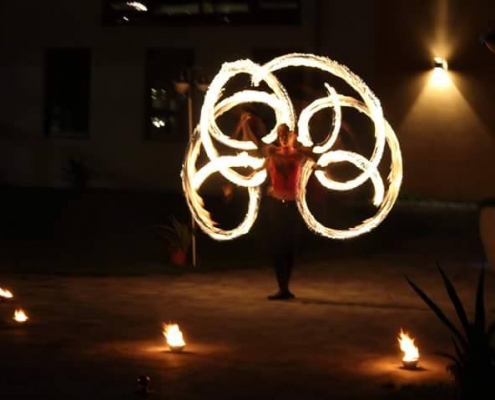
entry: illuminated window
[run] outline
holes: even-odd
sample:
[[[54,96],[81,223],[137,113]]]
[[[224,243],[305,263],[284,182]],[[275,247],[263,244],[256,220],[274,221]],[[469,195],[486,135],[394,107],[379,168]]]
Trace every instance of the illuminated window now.
[[[188,120],[187,97],[176,93],[173,82],[178,79],[182,72],[193,65],[194,52],[190,49],[153,48],[146,51],[146,122],[145,139],[156,141],[188,141]]]
[[[55,48],[47,50],[45,66],[45,96],[44,131],[47,136],[60,136],[83,137],[89,136],[88,130],[89,124],[90,86],[91,54],[88,48]]]
[[[156,15],[174,16],[183,15],[197,15],[201,13],[201,1],[185,1],[155,1],[153,9]]]
[[[137,25],[146,25],[150,14],[150,5],[151,1],[147,0],[134,1],[120,0],[104,0],[102,6],[104,23],[109,23],[113,25],[126,25],[130,24]]]
[[[138,0],[134,1],[118,0],[102,0],[103,24],[110,26],[191,26],[214,25],[289,25],[300,24],[301,0]]]
[[[250,1],[204,1],[203,4],[204,8],[204,12],[208,14],[227,14],[246,13],[250,13]]]
[[[295,10],[299,8],[299,1],[295,0],[260,0],[259,5],[261,9],[272,10]]]

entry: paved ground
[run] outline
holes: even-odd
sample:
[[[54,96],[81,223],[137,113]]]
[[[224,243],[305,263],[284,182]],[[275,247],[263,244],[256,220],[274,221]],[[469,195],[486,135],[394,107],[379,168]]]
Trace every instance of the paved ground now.
[[[444,329],[405,284],[403,274],[409,275],[448,306],[446,295],[440,292],[439,279],[432,266],[418,267],[392,257],[376,256],[363,260],[349,260],[333,269],[329,262],[298,266],[293,287],[299,298],[290,303],[268,302],[264,297],[273,290],[274,282],[269,269],[169,276],[77,278],[73,277],[3,276],[3,283],[14,289],[18,298],[17,303],[0,305],[1,320],[8,321],[16,305],[23,306],[33,318],[27,326],[17,327],[6,321],[0,330],[0,391],[5,399],[133,399],[134,377],[139,374],[151,375],[157,399],[250,399],[254,398],[291,399],[326,399],[381,398],[394,391],[385,387],[414,383],[449,382],[444,361],[433,354],[436,350],[449,350],[449,337]],[[411,372],[400,369],[396,336],[401,326],[410,331],[421,347],[423,371]],[[161,333],[161,322],[179,321],[189,344],[183,354],[172,354],[167,351]],[[467,303],[473,298],[476,272],[473,268],[448,268]],[[495,305],[490,299],[489,314],[493,317]],[[488,286],[494,283],[491,274]]]
[[[12,273],[16,268],[31,270],[38,256],[46,267],[49,253],[37,253],[45,245],[23,243],[2,243],[2,251],[8,261],[0,278],[0,286],[12,288],[16,295],[15,303],[0,303],[0,393],[2,399],[119,399],[134,399],[135,376],[145,374],[151,376],[154,389],[150,399],[370,399],[441,398],[437,396],[398,397],[398,388],[410,384],[426,387],[437,382],[451,383],[451,378],[445,371],[445,361],[434,354],[438,350],[450,351],[450,335],[406,284],[404,275],[410,276],[451,313],[451,308],[435,267],[435,261],[440,261],[452,278],[468,308],[472,311],[476,279],[483,259],[473,213],[462,215],[455,211],[456,219],[449,214],[423,216],[418,212],[406,221],[396,217],[394,228],[389,225],[366,241],[341,244],[317,241],[304,243],[293,281],[297,300],[285,303],[266,301],[266,295],[274,291],[275,281],[263,252],[237,245],[200,243],[202,265],[196,272],[180,274],[147,274],[139,276],[82,276]],[[409,331],[420,346],[422,370],[413,372],[401,369],[396,337],[401,327]],[[167,350],[161,332],[161,324],[168,321],[179,321],[188,343],[184,353],[174,355]],[[487,309],[489,321],[495,319],[494,274],[490,271],[487,282]],[[15,326],[10,320],[16,306],[24,307],[32,318],[26,326]],[[57,269],[70,269],[68,252],[59,244],[59,253],[50,253],[62,257]],[[225,267],[215,270],[214,263]]]

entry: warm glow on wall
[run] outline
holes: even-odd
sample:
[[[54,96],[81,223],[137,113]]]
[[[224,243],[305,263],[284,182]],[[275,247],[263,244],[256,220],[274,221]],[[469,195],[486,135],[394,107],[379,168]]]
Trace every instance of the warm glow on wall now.
[[[449,75],[447,71],[441,69],[435,68],[432,74],[431,79],[432,82],[435,87],[440,88],[448,87],[451,82]]]

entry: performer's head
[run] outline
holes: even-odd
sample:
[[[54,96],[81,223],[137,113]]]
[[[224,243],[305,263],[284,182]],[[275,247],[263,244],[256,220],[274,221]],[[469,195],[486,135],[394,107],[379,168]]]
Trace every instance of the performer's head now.
[[[256,116],[257,116],[256,110],[254,106],[252,104],[248,103],[247,104],[243,104],[240,108],[240,116],[242,120],[242,118],[246,118],[250,119]]]
[[[245,113],[256,114],[256,110],[254,105],[250,103],[244,103],[241,108],[241,112]]]
[[[295,145],[294,144],[296,139],[296,135],[294,131],[291,131],[287,124],[283,123],[278,126],[277,129],[278,140],[280,145],[286,147]]]

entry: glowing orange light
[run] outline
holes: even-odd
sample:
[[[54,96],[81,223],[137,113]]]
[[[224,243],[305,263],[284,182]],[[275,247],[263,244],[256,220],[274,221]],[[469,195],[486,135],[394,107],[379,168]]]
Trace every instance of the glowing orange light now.
[[[415,339],[410,338],[408,334],[401,329],[398,339],[400,346],[401,351],[403,352],[403,356],[402,360],[404,367],[409,368],[415,368],[419,360],[419,348],[415,345],[414,341]]]
[[[168,345],[171,350],[177,352],[183,350],[186,344],[183,338],[183,335],[178,325],[179,324],[163,324],[163,334],[165,337]]]
[[[13,297],[13,295],[11,291],[4,289],[3,290],[0,286],[0,301],[1,299],[1,298],[6,299],[12,299]]]
[[[143,12],[148,11],[148,8],[142,3],[134,1],[130,2],[125,3],[130,7],[131,7],[140,12]]]
[[[17,322],[20,323],[25,323],[29,318],[22,309],[16,309],[14,315],[13,319]]]
[[[443,88],[448,86],[451,82],[449,74],[447,71],[439,68],[435,68],[433,71],[432,76],[432,82],[436,88]]]

